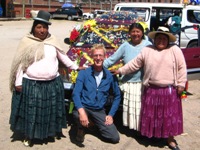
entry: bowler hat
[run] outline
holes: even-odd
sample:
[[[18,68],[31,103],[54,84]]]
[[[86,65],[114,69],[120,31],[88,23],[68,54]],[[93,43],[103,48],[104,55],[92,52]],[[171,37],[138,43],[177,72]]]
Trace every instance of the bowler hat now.
[[[169,32],[169,29],[165,27],[161,26],[160,26],[157,31],[155,31],[149,32],[148,37],[152,39],[154,39],[156,34],[158,34],[158,33],[167,35],[169,37],[169,41],[171,42],[175,42],[176,40],[176,36]]]
[[[47,25],[51,25],[51,21],[50,23],[49,20],[51,16],[51,14],[50,13],[43,10],[40,10],[35,18],[32,19],[43,22],[49,24]]]

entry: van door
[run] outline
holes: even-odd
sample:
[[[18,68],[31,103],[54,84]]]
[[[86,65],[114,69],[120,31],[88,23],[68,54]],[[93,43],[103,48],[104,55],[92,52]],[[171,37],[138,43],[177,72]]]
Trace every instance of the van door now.
[[[184,10],[183,12],[185,17],[182,18],[182,27],[189,26],[187,27],[192,27],[190,28],[185,29],[182,33],[182,38],[181,36],[182,43],[181,47],[196,47],[198,46],[198,42],[197,31],[199,29],[195,27],[199,25],[200,25],[200,10],[197,10],[189,8],[187,9],[182,9]]]

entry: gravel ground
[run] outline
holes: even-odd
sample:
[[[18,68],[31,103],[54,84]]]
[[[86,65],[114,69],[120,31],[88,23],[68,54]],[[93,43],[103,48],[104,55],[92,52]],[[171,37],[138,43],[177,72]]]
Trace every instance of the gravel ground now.
[[[29,149],[29,148],[23,146],[22,141],[20,134],[13,135],[9,128],[9,122],[11,99],[11,94],[8,87],[8,84],[10,68],[11,63],[18,44],[20,40],[25,34],[29,32],[32,25],[32,20],[22,20],[20,21],[0,21],[0,47],[0,65],[1,63],[0,70],[1,73],[0,80],[0,143],[1,141],[0,148],[2,150],[18,150],[18,149],[22,150]],[[165,145],[164,140],[148,139],[144,137],[137,136],[138,134],[132,130],[122,126],[121,121],[121,114],[119,113],[115,118],[116,125],[119,131],[121,140],[118,144],[110,144],[102,141],[99,137],[97,132],[88,131],[86,135],[84,143],[80,145],[74,141],[74,133],[73,126],[68,126],[68,129],[63,129],[63,133],[64,137],[56,140],[48,139],[44,141],[34,141],[34,145],[30,149],[39,150],[55,150],[59,149],[74,150],[78,149],[91,150],[114,150],[112,149],[121,150],[147,150],[168,149]],[[200,93],[199,95],[200,87],[200,80],[189,81],[189,91],[192,95],[188,96],[188,98],[183,101],[184,123],[184,134],[176,137],[177,142],[179,143],[179,147],[183,150],[198,150],[200,146]],[[68,50],[68,46],[64,44],[63,39],[68,36],[73,27],[77,24],[81,24],[82,22],[78,22],[62,20],[52,20],[52,24],[50,27],[50,32],[59,38],[63,46],[66,51]]]

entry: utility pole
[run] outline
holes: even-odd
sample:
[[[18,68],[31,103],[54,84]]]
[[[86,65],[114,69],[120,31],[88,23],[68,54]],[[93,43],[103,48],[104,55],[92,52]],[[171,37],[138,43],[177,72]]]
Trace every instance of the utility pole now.
[[[22,14],[23,16],[21,17],[25,18],[25,0],[23,0],[22,5]]]
[[[102,6],[102,2],[100,0],[100,9],[102,10],[103,9]]]
[[[112,6],[113,4],[112,0],[110,0],[110,10],[112,10]]]
[[[89,0],[89,1],[90,13],[91,11],[91,0]]]
[[[51,2],[50,1],[52,0],[48,0],[48,7],[49,5],[48,11],[50,11],[51,7]]]

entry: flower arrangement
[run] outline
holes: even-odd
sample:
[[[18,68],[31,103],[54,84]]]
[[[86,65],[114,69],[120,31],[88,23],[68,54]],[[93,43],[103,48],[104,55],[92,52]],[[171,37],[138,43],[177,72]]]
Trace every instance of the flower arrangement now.
[[[86,59],[90,64],[93,64],[94,63],[92,58],[86,53],[82,51],[79,49],[73,49],[73,54],[74,52],[77,56],[76,60],[76,64],[79,66],[80,65],[80,61],[82,57]],[[71,81],[72,83],[76,83],[76,79],[78,75],[78,71],[72,70],[70,74]]]
[[[76,83],[76,79],[78,75],[78,71],[72,70],[70,74],[70,79],[72,83]],[[81,51],[79,50],[73,50],[74,54],[75,52],[77,56],[76,62],[75,62],[79,67],[80,63],[81,55]]]
[[[142,18],[135,18],[135,16],[133,12],[124,12],[126,13],[118,12],[111,12],[102,17],[101,19],[101,17],[91,20],[86,21],[81,25],[76,26],[71,32],[70,37],[70,42],[74,44],[70,46],[74,46],[70,52],[67,54],[69,55],[71,59],[76,61],[77,65],[82,65],[88,62],[93,65],[93,60],[89,56],[91,52],[90,48],[93,44],[100,43],[104,44],[107,49],[107,55],[108,57],[113,54],[120,45],[124,42],[130,39],[128,32],[129,25],[135,22],[137,22],[141,24],[145,30],[148,29],[148,25],[144,22],[143,22]],[[70,76],[72,84],[73,83],[75,83],[78,72],[76,71],[71,71]],[[124,64],[117,64],[111,68],[109,69],[117,69],[123,65]]]
[[[71,33],[70,36],[70,41],[71,43],[76,41],[80,34],[75,28],[74,28]]]
[[[181,99],[184,100],[186,100],[187,96],[187,92],[185,91],[183,91],[181,95]]]

